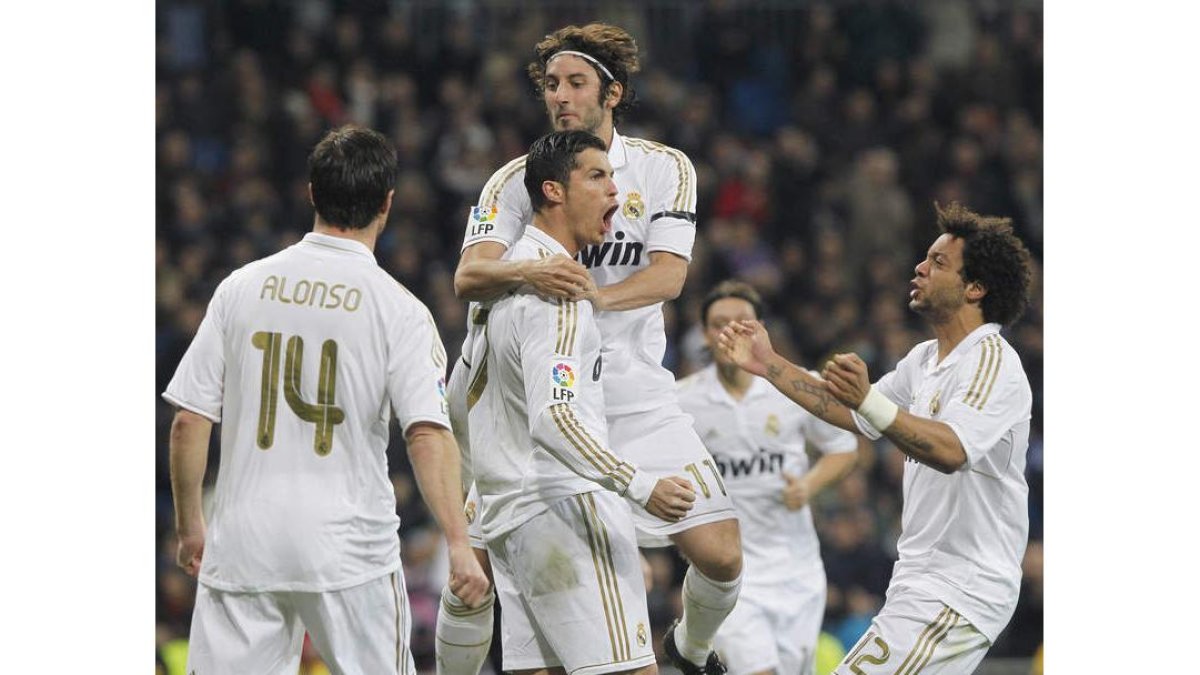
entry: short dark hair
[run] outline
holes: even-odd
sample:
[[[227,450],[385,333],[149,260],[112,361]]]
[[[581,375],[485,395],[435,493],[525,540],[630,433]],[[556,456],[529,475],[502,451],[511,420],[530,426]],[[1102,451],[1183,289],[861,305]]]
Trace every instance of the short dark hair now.
[[[584,52],[604,65],[614,77],[609,79],[598,67],[592,66],[600,78],[600,101],[604,100],[613,81],[621,83],[623,91],[621,100],[612,112],[614,124],[618,122],[622,115],[634,106],[637,101],[636,93],[629,82],[629,76],[641,70],[637,43],[627,31],[614,25],[603,23],[591,23],[584,26],[569,25],[548,35],[535,46],[535,59],[526,66],[527,73],[537,92],[542,93],[547,62],[558,52],[566,50]]]
[[[701,317],[702,327],[707,325],[708,312],[711,306],[720,299],[735,298],[746,301],[753,307],[756,319],[762,319],[764,308],[762,297],[754,287],[747,283],[736,280],[725,280],[716,285],[704,298],[701,308]]]
[[[964,241],[963,252],[963,264],[960,274],[965,283],[977,282],[987,291],[981,303],[984,321],[1007,326],[1016,321],[1024,312],[1028,303],[1032,278],[1031,256],[1026,246],[1014,233],[1011,218],[980,215],[954,201],[944,208],[935,201],[939,230]]]
[[[362,229],[374,221],[383,207],[388,193],[395,187],[399,171],[396,150],[380,132],[351,125],[346,125],[328,132],[314,148],[308,159],[309,175],[314,206],[318,214],[326,224],[344,229]]]
[[[570,130],[550,133],[539,138],[532,144],[526,157],[524,183],[530,199],[532,208],[535,212],[539,211],[546,202],[542,189],[543,181],[550,180],[567,185],[572,171],[578,167],[577,155],[584,150],[590,148],[606,151],[606,145],[600,138],[584,130]]]

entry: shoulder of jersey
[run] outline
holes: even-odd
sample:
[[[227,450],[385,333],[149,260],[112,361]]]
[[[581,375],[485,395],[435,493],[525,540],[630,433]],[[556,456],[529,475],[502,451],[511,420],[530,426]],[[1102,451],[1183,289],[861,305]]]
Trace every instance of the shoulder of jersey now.
[[[496,171],[486,183],[481,194],[481,205],[491,205],[496,201],[505,187],[513,178],[523,178],[527,155],[523,155],[512,160]]]
[[[671,161],[669,162],[689,161],[685,153],[672,147],[653,141],[631,137],[623,137],[626,147],[634,150],[648,160]]]

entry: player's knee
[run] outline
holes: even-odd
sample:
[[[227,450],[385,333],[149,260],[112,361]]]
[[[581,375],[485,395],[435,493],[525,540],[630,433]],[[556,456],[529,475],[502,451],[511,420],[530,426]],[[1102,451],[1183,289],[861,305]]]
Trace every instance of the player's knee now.
[[[708,548],[703,559],[697,557],[691,561],[705,576],[716,581],[725,582],[732,581],[738,578],[742,571],[743,559],[740,537],[733,537],[732,539],[713,542],[719,544]]]

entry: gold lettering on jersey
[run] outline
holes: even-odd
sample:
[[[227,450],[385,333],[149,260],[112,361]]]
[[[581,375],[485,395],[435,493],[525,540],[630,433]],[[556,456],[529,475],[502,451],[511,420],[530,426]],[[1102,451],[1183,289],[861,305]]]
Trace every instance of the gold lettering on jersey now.
[[[645,213],[645,206],[642,200],[640,193],[636,192],[629,192],[622,210],[624,216],[629,219],[637,219],[642,217]]]
[[[264,280],[260,293],[260,300],[273,300],[284,304],[329,309],[342,309],[352,312],[357,310],[361,304],[363,295],[362,291],[355,287],[348,287],[344,284],[330,284],[319,280],[302,279],[293,285],[289,285],[288,277],[271,275]]]
[[[940,390],[935,393],[930,402],[929,407],[930,416],[936,416],[940,412],[941,408],[940,394],[941,394]]]
[[[777,415],[772,413],[766,417],[765,433],[771,436],[778,436],[780,432],[780,421]]]

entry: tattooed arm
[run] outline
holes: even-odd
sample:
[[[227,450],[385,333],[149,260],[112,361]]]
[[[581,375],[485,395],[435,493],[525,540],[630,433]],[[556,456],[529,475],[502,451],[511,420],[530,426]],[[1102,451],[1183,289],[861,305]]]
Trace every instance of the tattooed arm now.
[[[944,473],[954,473],[966,464],[967,456],[961,440],[953,429],[943,422],[916,416],[900,409],[891,423],[881,432],[904,453],[915,460]],[[867,365],[855,354],[837,354],[825,365],[823,376],[827,391],[844,405],[857,410],[866,398],[871,389]]]
[[[764,327],[759,322],[731,322],[723,330],[718,339],[718,347],[742,369],[766,379],[782,393],[817,417],[831,424],[856,433],[861,433],[849,409],[839,402],[828,389],[824,380],[792,363],[777,354],[772,347]]]
[[[718,339],[718,348],[742,368],[771,382],[778,390],[814,415],[831,424],[850,431],[878,437],[857,424],[852,412],[862,404],[870,387],[866,366],[857,355],[838,355],[825,367],[824,378],[818,377],[781,357],[771,347],[765,328],[756,321],[728,324]],[[893,422],[881,432],[909,457],[945,473],[957,472],[966,462],[966,454],[956,433],[945,423],[915,416],[901,409]]]

